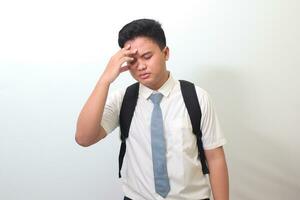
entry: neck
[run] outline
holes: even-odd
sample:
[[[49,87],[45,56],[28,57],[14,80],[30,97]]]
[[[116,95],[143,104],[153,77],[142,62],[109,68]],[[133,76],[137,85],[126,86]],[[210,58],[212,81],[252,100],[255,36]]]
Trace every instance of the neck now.
[[[150,88],[150,89],[155,90],[157,90],[162,87],[169,78],[170,74],[169,70],[168,72],[167,70],[162,78],[160,83],[156,86]]]

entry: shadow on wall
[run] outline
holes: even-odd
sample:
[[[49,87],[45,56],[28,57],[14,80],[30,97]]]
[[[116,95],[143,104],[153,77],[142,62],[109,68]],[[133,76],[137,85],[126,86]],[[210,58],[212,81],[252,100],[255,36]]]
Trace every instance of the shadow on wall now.
[[[230,176],[231,200],[263,199],[261,200],[280,200],[285,198],[294,199],[299,198],[300,192],[299,176],[295,176],[298,172],[298,167],[294,163],[293,153],[297,156],[289,146],[284,145],[280,141],[280,137],[284,137],[284,129],[272,128],[267,125],[265,128],[255,109],[260,109],[267,105],[256,106],[259,101],[252,101],[260,98],[260,93],[256,93],[260,84],[252,84],[253,78],[251,74],[228,67],[206,67],[204,68],[209,70],[198,70],[204,67],[197,67],[197,75],[191,72],[192,81],[197,85],[208,91],[213,101],[220,120],[221,125],[227,139],[227,144],[225,147]],[[260,110],[259,113],[263,113],[271,115],[277,115],[275,110],[271,113],[264,113],[269,111]]]

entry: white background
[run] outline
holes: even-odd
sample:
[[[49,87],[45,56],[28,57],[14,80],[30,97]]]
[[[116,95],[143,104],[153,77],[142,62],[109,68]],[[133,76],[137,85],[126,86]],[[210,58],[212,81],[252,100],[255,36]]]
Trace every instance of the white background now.
[[[75,143],[74,136],[77,116],[112,54],[118,50],[117,35],[120,28],[131,20],[145,17],[157,19],[163,24],[171,54],[168,67],[176,78],[190,80],[209,92],[213,100],[228,142],[225,147],[230,174],[230,191],[232,200],[269,200],[298,199],[300,195],[300,158],[299,154],[300,138],[299,124],[300,114],[300,82],[298,78],[300,70],[300,22],[300,2],[296,0],[255,0],[147,1],[125,1],[57,0],[48,1],[36,0],[12,0],[0,2],[0,200],[108,200],[121,199],[123,195],[118,179],[118,155],[119,147],[118,130],[99,143],[87,148],[80,147]],[[133,81],[128,73],[122,75],[112,86],[112,91],[124,87]]]

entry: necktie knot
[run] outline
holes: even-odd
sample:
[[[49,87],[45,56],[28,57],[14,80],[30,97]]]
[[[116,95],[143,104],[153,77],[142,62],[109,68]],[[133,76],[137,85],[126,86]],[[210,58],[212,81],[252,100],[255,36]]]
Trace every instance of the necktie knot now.
[[[151,93],[150,99],[153,103],[154,104],[159,104],[162,99],[163,95],[160,93],[153,93],[152,95]]]

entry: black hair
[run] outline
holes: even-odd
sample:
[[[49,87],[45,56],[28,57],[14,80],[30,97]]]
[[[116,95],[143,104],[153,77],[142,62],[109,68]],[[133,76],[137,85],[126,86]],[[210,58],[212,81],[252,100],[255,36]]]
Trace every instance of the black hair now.
[[[125,43],[130,40],[132,40],[136,38],[137,37],[147,37],[153,40],[159,46],[161,50],[166,47],[166,40],[165,35],[160,23],[159,22],[152,19],[137,19],[125,25],[119,32],[118,43],[121,48],[123,48]]]

